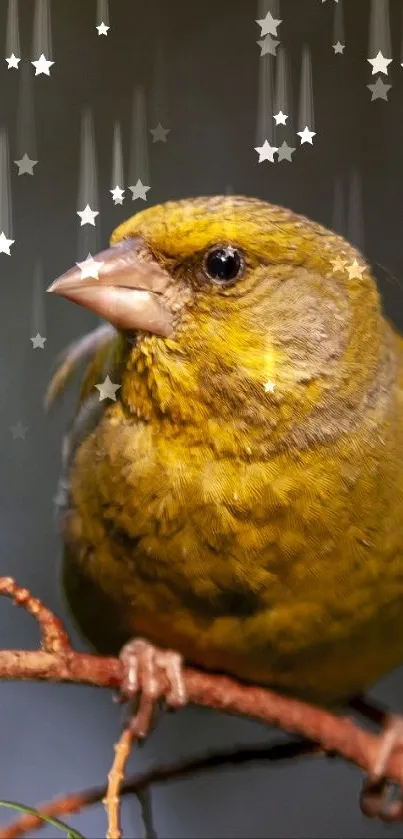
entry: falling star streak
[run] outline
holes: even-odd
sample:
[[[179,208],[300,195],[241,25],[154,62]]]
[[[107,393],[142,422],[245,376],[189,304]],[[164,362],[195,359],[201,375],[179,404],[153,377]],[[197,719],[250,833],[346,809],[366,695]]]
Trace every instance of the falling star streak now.
[[[350,242],[363,252],[365,246],[363,213],[361,180],[358,172],[355,171],[351,174],[349,187],[348,206],[348,213],[347,236]]]
[[[276,62],[275,84],[274,109],[276,112],[283,111],[286,115],[290,114],[291,107],[290,96],[290,77],[287,54],[284,47],[279,47],[277,51]]]
[[[150,184],[149,162],[148,158],[146,112],[144,91],[142,87],[136,86],[133,96],[130,144],[129,175],[129,184],[136,184],[139,178],[143,184]]]
[[[33,44],[32,54],[33,60],[39,59],[42,54],[49,60],[53,58],[50,12],[49,0],[35,0],[34,15]]]
[[[34,109],[34,95],[33,91],[34,81],[34,76],[31,72],[32,68],[27,62],[23,62],[21,66],[19,84],[17,111],[16,149],[18,158],[22,158],[25,153],[32,159],[37,160],[37,150],[35,124]]]
[[[88,108],[83,111],[81,126],[80,159],[80,167],[77,211],[83,211],[88,205],[92,211],[99,211],[99,199],[97,181],[96,153],[94,131],[92,112]],[[100,247],[99,226],[99,215],[95,219],[95,225],[89,224],[80,225],[78,236],[78,255],[77,260],[84,260],[89,253],[94,254]]]
[[[402,26],[401,39],[400,56],[401,66],[403,66],[403,26]],[[403,25],[403,17],[402,19],[402,23]]]
[[[149,126],[149,133],[152,137],[152,144],[161,142],[166,143],[171,129],[167,127],[167,115],[168,111],[167,102],[167,89],[166,80],[167,76],[164,46],[161,35],[157,35],[153,65],[153,80],[150,101],[150,105],[152,124],[155,128]]]
[[[164,126],[167,116],[167,106],[166,77],[167,77],[164,45],[161,36],[157,36],[154,56],[153,75],[153,80],[151,100],[151,111],[153,124],[157,125],[160,121]]]
[[[335,5],[334,10],[333,35],[333,44],[338,44],[345,45],[345,32],[344,21],[343,0],[339,0],[339,3]]]
[[[277,127],[274,121],[274,135],[275,145],[278,146],[285,140],[295,139],[293,128],[293,112],[291,90],[291,79],[289,57],[285,48],[279,45],[276,56],[275,63],[274,109],[274,114],[281,112],[287,116],[286,124],[281,124]]]
[[[346,222],[345,201],[342,182],[339,176],[335,178],[333,193],[332,221],[331,226],[334,231],[343,236],[346,236]]]
[[[45,312],[45,299],[43,277],[43,272],[41,263],[37,262],[34,269],[33,277],[32,300],[31,327],[31,335],[34,336],[38,334],[45,336],[46,335]]]
[[[121,124],[116,120],[114,124],[113,141],[112,175],[111,187],[113,188],[117,185],[123,187],[124,180],[123,159],[122,141],[121,130]]]
[[[373,58],[380,51],[385,58],[392,58],[391,33],[389,15],[389,0],[371,0],[370,13],[368,55],[369,58]],[[371,69],[370,65],[366,65]]]
[[[235,191],[232,184],[228,183],[225,188],[225,199],[223,205],[223,219],[225,219],[225,236],[228,241],[233,241],[236,236],[236,229],[234,209],[233,198]]]
[[[276,19],[278,19],[281,17],[280,12],[280,5],[279,0],[258,0],[257,9],[257,19],[263,19],[267,14],[267,12],[271,12],[272,16]]]
[[[310,131],[315,131],[314,120],[314,108],[313,95],[312,72],[310,51],[308,47],[304,45],[302,53],[301,77],[300,86],[299,111],[298,121],[299,125],[299,130],[303,131],[307,125]]]
[[[18,7],[17,0],[9,0],[7,18],[6,41],[6,56],[13,55],[17,57],[21,56],[20,49],[19,27],[18,18]]]
[[[109,5],[108,0],[97,0],[96,22],[97,26],[103,23],[107,26],[111,25],[110,24],[109,17]]]
[[[13,239],[12,211],[10,177],[10,169],[8,145],[8,138],[5,130],[1,128],[0,133],[0,233],[4,233],[6,237]]]
[[[274,92],[273,77],[275,57],[270,55],[265,55],[259,59],[258,98],[258,102],[256,132],[256,145],[260,146],[267,140],[272,143],[274,136],[274,122],[273,118]]]

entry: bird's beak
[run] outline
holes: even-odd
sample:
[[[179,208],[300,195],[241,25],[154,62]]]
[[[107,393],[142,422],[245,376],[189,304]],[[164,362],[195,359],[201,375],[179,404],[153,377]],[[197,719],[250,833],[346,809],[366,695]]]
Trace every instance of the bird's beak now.
[[[171,312],[162,302],[161,297],[172,281],[170,275],[154,261],[144,259],[144,244],[140,236],[122,241],[71,269],[53,282],[47,291],[58,294],[91,310],[95,313],[111,322],[116,328],[148,331],[155,334],[167,337],[173,332],[173,320]]]

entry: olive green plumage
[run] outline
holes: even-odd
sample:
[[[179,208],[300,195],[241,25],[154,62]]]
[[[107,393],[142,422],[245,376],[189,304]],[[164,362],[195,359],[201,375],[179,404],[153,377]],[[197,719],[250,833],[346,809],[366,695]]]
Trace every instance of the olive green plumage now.
[[[383,317],[376,285],[360,254],[339,236],[287,210],[252,199],[228,196],[171,202],[139,213],[115,231],[111,242],[139,234],[146,244],[147,258],[157,260],[173,276],[169,303],[175,314],[175,332],[169,339],[140,332],[135,343],[108,333],[102,350],[96,353],[82,393],[82,405],[95,405],[101,369],[122,385],[116,396],[75,441],[66,472],[68,495],[61,519],[66,546],[64,576],[70,604],[85,634],[101,651],[114,651],[129,637],[140,634],[159,644],[178,648],[195,665],[228,672],[240,678],[270,685],[314,701],[332,704],[364,689],[403,659],[403,504],[402,341]],[[224,241],[242,249],[246,259],[246,274],[225,290],[207,281],[202,266],[205,249]]]

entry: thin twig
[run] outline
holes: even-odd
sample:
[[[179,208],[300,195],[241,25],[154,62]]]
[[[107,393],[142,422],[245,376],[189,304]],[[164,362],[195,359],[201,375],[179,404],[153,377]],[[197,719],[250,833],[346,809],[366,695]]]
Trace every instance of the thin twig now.
[[[211,753],[174,763],[157,765],[142,773],[128,778],[121,784],[120,795],[139,794],[154,784],[170,782],[226,766],[239,767],[255,762],[276,762],[306,756],[320,757],[324,754],[320,747],[306,740],[286,742],[280,740],[269,745],[259,746],[254,745],[234,747],[234,749]],[[84,808],[102,801],[106,794],[106,786],[104,785],[66,795],[41,805],[37,809],[44,815],[52,817],[61,817],[78,812]],[[25,815],[0,830],[0,839],[19,839],[28,833],[46,826],[38,817]]]
[[[15,604],[24,608],[37,620],[41,630],[41,635],[42,647],[46,652],[51,653],[60,654],[71,650],[70,640],[60,620],[37,598],[33,597],[31,593],[25,588],[19,587],[11,577],[0,577],[0,596],[6,596],[11,598]]]
[[[121,839],[120,804],[120,793],[121,787],[124,777],[125,768],[131,752],[134,738],[134,733],[130,723],[124,728],[118,742],[114,747],[115,753],[114,761],[108,775],[108,783],[105,796],[103,800],[108,820],[108,827],[106,839]]]

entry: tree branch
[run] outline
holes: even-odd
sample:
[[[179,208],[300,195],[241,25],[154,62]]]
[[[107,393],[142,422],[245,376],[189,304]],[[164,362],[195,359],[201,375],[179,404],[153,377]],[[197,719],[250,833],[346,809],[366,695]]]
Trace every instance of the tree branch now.
[[[337,716],[321,708],[312,706],[305,702],[277,694],[271,690],[243,684],[226,676],[202,672],[192,668],[184,668],[184,678],[188,699],[190,703],[237,715],[242,715],[302,736],[319,745],[324,752],[336,754],[355,764],[365,772],[370,773],[379,753],[382,738],[363,729],[347,716]],[[119,659],[75,652],[60,622],[37,598],[33,598],[26,589],[22,589],[10,578],[1,578],[0,583],[0,594],[11,597],[16,604],[25,608],[38,620],[42,633],[43,649],[38,651],[6,650],[0,651],[0,680],[45,680],[51,682],[69,682],[117,689],[121,684],[123,673]],[[389,757],[386,770],[387,778],[403,788],[403,756],[397,749]],[[395,817],[403,818],[403,807],[395,808]]]

